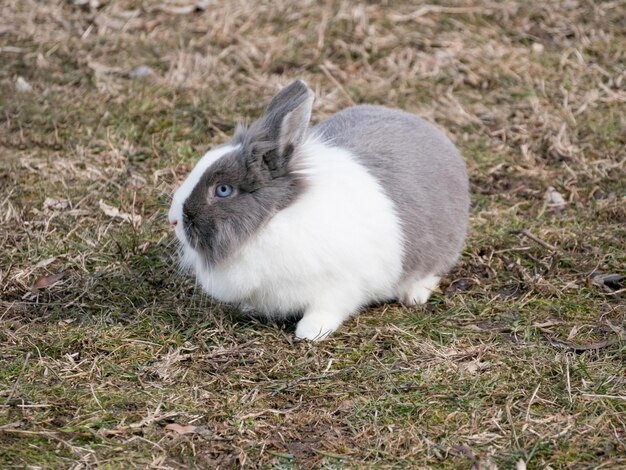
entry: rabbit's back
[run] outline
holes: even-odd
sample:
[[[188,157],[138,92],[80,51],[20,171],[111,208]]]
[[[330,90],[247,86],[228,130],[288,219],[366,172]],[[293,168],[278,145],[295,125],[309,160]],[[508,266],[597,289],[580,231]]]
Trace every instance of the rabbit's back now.
[[[330,145],[348,149],[358,160],[379,182],[394,204],[401,222],[404,240],[403,272],[408,276],[441,275],[452,267],[459,255],[467,230],[469,205],[468,180],[464,162],[456,148],[442,132],[417,116],[401,111],[380,106],[360,105],[343,110],[321,122],[311,131]]]

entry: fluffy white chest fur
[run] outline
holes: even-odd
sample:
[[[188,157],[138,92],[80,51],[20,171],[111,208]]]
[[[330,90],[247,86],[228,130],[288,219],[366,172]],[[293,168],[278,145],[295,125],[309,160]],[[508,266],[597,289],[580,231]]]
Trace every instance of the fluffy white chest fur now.
[[[306,189],[292,205],[276,214],[254,237],[224,263],[210,268],[196,258],[195,270],[199,282],[210,295],[224,302],[240,303],[269,316],[284,316],[312,309],[327,312],[329,316],[345,317],[340,312],[353,312],[365,303],[395,297],[395,288],[402,270],[402,232],[391,201],[384,193],[377,182],[356,160],[350,153],[309,139],[302,146],[297,157],[303,170],[298,171],[305,177]]]

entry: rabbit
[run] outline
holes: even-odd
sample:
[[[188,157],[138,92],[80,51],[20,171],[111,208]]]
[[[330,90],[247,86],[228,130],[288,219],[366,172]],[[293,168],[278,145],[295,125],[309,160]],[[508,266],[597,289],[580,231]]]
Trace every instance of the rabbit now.
[[[407,112],[374,105],[358,105],[344,109],[309,129],[314,94],[304,81],[296,79],[272,98],[263,116],[248,127],[238,126],[231,140],[206,152],[174,194],[168,218],[181,245],[181,267],[195,273],[196,280],[211,297],[273,319],[300,318],[295,331],[297,339],[323,340],[352,315],[370,304],[396,300],[407,306],[425,303],[443,275],[456,263],[462,249],[468,225],[469,199],[468,179],[464,161],[451,141],[431,124]]]

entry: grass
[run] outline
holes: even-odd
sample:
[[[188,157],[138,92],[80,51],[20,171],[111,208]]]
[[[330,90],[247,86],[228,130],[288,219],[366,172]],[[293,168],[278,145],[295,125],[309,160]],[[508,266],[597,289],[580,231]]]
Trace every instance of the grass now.
[[[221,468],[244,467],[306,468],[419,467],[456,468],[626,468],[626,309],[624,280],[604,284],[598,274],[626,274],[626,153],[625,124],[626,3],[622,2],[409,2],[377,3],[258,1],[214,2],[203,11],[187,11],[192,2],[44,2],[8,0],[0,5],[0,400],[0,465],[4,468]],[[238,120],[254,119],[281,84],[301,75],[316,89],[315,121],[355,102],[384,103],[418,113],[446,130],[465,156],[473,185],[472,225],[463,257],[425,307],[412,310],[393,304],[368,309],[352,319],[328,341],[316,344],[293,341],[294,324],[270,324],[245,318],[206,297],[176,271],[170,231],[165,218],[169,197],[203,150],[228,138]],[[562,207],[550,206],[543,197],[551,186],[566,200]],[[152,73],[132,79],[130,72],[143,65]],[[121,211],[121,217],[109,216],[102,203]],[[49,286],[41,277],[58,274],[61,279]]]

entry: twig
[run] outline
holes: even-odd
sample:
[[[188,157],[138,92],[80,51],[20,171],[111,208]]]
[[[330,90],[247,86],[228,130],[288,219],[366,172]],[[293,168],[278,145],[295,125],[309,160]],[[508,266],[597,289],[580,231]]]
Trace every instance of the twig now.
[[[581,395],[586,397],[593,398],[604,398],[615,399],[626,400],[626,396],[618,395],[613,395],[597,394],[593,394],[586,393]]]
[[[63,439],[63,437],[67,437],[71,438],[80,437],[87,438],[96,436],[93,433],[69,431],[51,431],[47,430],[35,431],[19,429],[4,427],[0,427],[0,433],[28,435],[34,435],[43,437],[47,439],[57,441],[68,447],[73,452],[85,452],[93,454],[96,452],[92,449],[88,449],[83,447],[73,445],[72,443]]]
[[[55,406],[56,405],[50,404],[14,404],[16,405],[8,404],[3,404],[5,405],[0,405],[0,408],[47,408]]]
[[[92,383],[90,383],[90,389],[93,397],[98,406],[101,410],[104,410],[96,394]]]
[[[147,426],[179,415],[181,413],[175,412],[168,412],[157,416],[160,406],[160,404],[156,411],[147,417],[138,422],[132,423],[126,426],[122,426],[112,429],[106,429],[102,428],[98,430],[97,434],[104,436],[114,435],[138,432],[143,428]]]
[[[569,358],[568,354],[565,355],[566,367],[566,383],[568,395],[568,400],[571,405],[572,403],[571,380],[570,377]]]
[[[19,375],[15,381],[10,393],[5,401],[6,404],[10,404],[10,402],[12,399],[19,385],[20,381],[25,369],[29,359],[31,355],[31,352],[27,352],[26,356]]]
[[[486,14],[491,13],[491,9],[483,7],[450,7],[435,5],[423,5],[411,13],[404,15],[391,15],[391,19],[395,22],[405,22],[418,19],[425,15],[432,13],[457,14],[462,14],[481,13]]]
[[[558,251],[558,249],[554,246],[546,242],[533,234],[527,229],[524,229],[520,230],[514,230],[510,233],[521,234],[534,241],[544,247],[552,251]]]
[[[313,376],[307,376],[298,378],[283,385],[274,390],[272,394],[275,395],[299,383],[307,381],[312,381],[321,380],[333,377],[337,375],[342,373],[351,371],[354,367],[349,367],[344,369],[329,373],[322,374]]]
[[[60,431],[52,431],[46,430],[36,431],[19,429],[11,428],[6,428],[0,427],[0,433],[7,433],[29,435],[36,435],[54,439],[59,439],[59,436],[80,437],[91,437],[94,435],[91,433],[84,432],[66,431],[68,432]]]
[[[543,335],[546,339],[551,345],[562,348],[567,349],[573,352],[581,352],[591,350],[597,350],[619,344],[622,341],[619,339],[605,340],[597,342],[585,344],[577,344],[557,339],[547,335]]]
[[[526,414],[526,422],[528,422],[530,416],[531,406],[534,400],[535,399],[540,388],[540,384],[538,384],[533,393],[529,401]]]
[[[515,426],[515,423],[512,417],[511,410],[511,402],[512,401],[508,400],[505,406],[505,410],[507,418],[511,427],[512,434],[517,448],[520,449],[520,444],[519,440]]]
[[[2,275],[2,279],[0,279],[0,286],[8,286],[7,285],[9,284],[4,282],[8,280],[8,279],[14,266],[13,263],[10,263],[8,268],[7,269],[6,274],[0,272],[0,274],[4,274]],[[2,289],[2,291],[4,291],[4,287]]]

